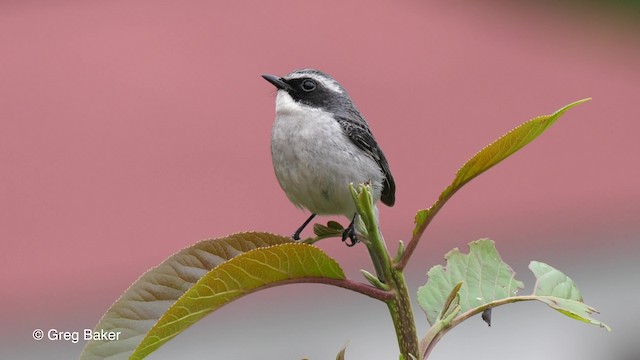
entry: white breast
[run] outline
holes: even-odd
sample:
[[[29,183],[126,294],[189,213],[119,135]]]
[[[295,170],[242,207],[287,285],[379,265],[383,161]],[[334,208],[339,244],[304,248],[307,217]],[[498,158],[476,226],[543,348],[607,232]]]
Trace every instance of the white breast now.
[[[284,91],[278,91],[276,103],[276,118],[272,130],[271,152],[276,177],[289,199],[297,206],[306,208],[315,214],[340,214],[350,218],[355,214],[355,207],[348,188],[350,183],[358,184],[370,181],[373,185],[373,193],[375,202],[379,199],[382,185],[383,174],[377,163],[354,144],[343,132],[338,122],[327,112],[297,103]]]

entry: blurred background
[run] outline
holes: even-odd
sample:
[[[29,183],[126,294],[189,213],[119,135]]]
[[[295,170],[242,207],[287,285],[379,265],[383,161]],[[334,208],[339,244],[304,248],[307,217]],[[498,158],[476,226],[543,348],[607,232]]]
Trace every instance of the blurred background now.
[[[640,7],[637,1],[450,1],[381,1],[364,4],[354,1],[78,1],[3,0],[0,4],[0,276],[0,359],[74,359],[85,344],[31,339],[34,328],[76,331],[94,327],[104,312],[138,276],[178,250],[200,240],[252,229],[289,235],[308,215],[289,203],[273,175],[269,150],[270,130],[274,115],[274,88],[260,77],[263,72],[283,75],[297,68],[314,67],[330,73],[349,91],[386,153],[398,186],[396,207],[381,207],[381,225],[391,251],[411,234],[416,210],[429,207],[465,160],[503,133],[534,116],[548,114],[575,100],[591,96],[593,100],[570,111],[540,139],[463,188],[435,219],[406,270],[412,292],[425,282],[427,269],[443,261],[445,252],[481,237],[490,237],[527,287],[521,294],[531,293],[533,279],[526,267],[531,259],[546,262],[570,275],[580,286],[586,302],[602,312],[597,317],[613,327],[612,332],[574,321],[537,303],[521,303],[494,310],[491,329],[476,317],[450,332],[437,346],[430,359],[490,358],[505,359],[640,359],[639,327],[640,315],[640,197],[639,134],[640,74]],[[395,359],[398,349],[385,305],[342,289],[319,285],[293,285],[274,288],[240,299],[201,321],[153,354],[149,359],[332,359],[348,340],[347,359]],[[359,268],[372,269],[363,246],[348,248],[335,239],[318,244],[340,262],[351,277],[360,279]],[[419,333],[424,334],[428,326],[416,304]]]

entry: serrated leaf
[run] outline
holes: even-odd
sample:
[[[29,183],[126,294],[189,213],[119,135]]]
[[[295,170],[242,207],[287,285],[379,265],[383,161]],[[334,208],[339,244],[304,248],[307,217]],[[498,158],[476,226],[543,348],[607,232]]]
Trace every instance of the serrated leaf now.
[[[611,331],[610,327],[603,323],[590,317],[590,315],[597,312],[595,309],[583,303],[581,294],[573,280],[558,270],[544,263],[532,261],[529,267],[537,279],[532,298],[543,302],[549,306],[567,316],[577,320],[597,325]]]
[[[523,288],[523,283],[515,279],[515,273],[510,266],[503,262],[498,254],[493,241],[488,239],[480,239],[469,244],[469,254],[463,254],[456,248],[445,256],[446,266],[437,265],[430,269],[428,273],[429,278],[426,284],[418,289],[418,302],[427,315],[428,322],[433,325],[442,311],[453,289],[461,282],[463,283],[458,292],[460,309],[461,312],[487,304],[495,300],[515,296],[518,290]]]
[[[544,296],[553,296],[571,300],[582,301],[583,299],[581,294],[577,286],[573,280],[558,270],[545,263],[535,261],[531,261],[529,268],[534,274],[537,280],[534,289],[533,295]]]
[[[464,164],[457,174],[452,184],[454,189],[458,188],[483,172],[494,166],[526,145],[540,135],[549,127],[553,124],[569,109],[591,99],[583,99],[567,105],[550,115],[540,116],[530,120],[513,129],[480,151]]]
[[[528,144],[544,132],[549,127],[559,119],[566,111],[575,106],[591,99],[583,99],[567,105],[550,115],[536,117],[513,129],[480,151],[464,164],[458,171],[453,181],[441,194],[436,203],[426,210],[421,210],[416,214],[415,221],[416,225],[414,229],[414,234],[424,230],[425,224],[454,193],[471,180],[497,164]]]
[[[259,248],[237,256],[230,260],[219,265],[204,276],[179,299],[169,309],[151,329],[130,358],[135,360],[143,358],[199,320],[224,305],[244,295],[266,288],[294,282],[319,282],[323,279],[343,280],[345,276],[338,264],[321,250],[311,245],[300,243],[286,243],[265,248]]]
[[[171,305],[209,271],[224,262],[238,255],[257,248],[292,242],[290,238],[267,233],[247,232],[214,239],[203,240],[178,252],[144,274],[128,288],[103,316],[95,328],[96,331],[112,331],[121,333],[118,341],[104,341],[92,340],[87,343],[80,357],[81,360],[96,359],[127,359],[146,334]]]
[[[469,254],[461,254],[457,248],[448,253],[445,257],[447,262],[446,267],[439,265],[432,267],[428,273],[429,278],[425,286],[420,287],[418,291],[418,302],[426,313],[429,323],[433,325],[424,341],[423,349],[427,349],[431,341],[461,322],[481,312],[484,320],[490,325],[490,312],[492,308],[510,303],[535,300],[543,302],[552,308],[572,318],[588,323],[598,325],[610,331],[610,327],[590,316],[598,311],[582,302],[582,296],[573,280],[551,266],[540,262],[532,261],[529,267],[533,272],[537,279],[533,295],[516,296],[517,291],[523,288],[523,284],[514,278],[515,274],[508,265],[501,260],[492,240],[482,239],[469,244]],[[459,300],[456,309],[455,318],[437,314],[447,314],[447,309],[452,307],[452,297],[457,293]],[[460,282],[464,283],[456,293],[456,284]]]

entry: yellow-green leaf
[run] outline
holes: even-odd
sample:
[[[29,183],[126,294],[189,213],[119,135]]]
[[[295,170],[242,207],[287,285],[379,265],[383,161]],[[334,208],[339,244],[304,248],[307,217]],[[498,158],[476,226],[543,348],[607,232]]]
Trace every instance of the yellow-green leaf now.
[[[590,100],[591,99],[587,98],[574,102],[563,107],[550,115],[536,117],[513,129],[480,151],[464,164],[457,173],[453,181],[441,194],[439,198],[433,206],[427,210],[420,210],[415,217],[416,226],[414,230],[414,234],[423,231],[428,222],[454,193],[471,180],[497,164],[528,144],[544,132],[549,127],[557,121],[566,111],[575,106]]]
[[[508,157],[529,143],[541,134],[554,123],[569,109],[591,99],[583,99],[567,105],[550,115],[537,117],[528,121],[513,129],[480,151],[468,161],[463,166],[458,172],[452,184],[453,188],[457,189],[472,179]]]
[[[346,277],[338,264],[321,250],[311,245],[300,243],[286,243],[264,248],[259,248],[237,256],[230,260],[219,265],[204,276],[179,299],[169,309],[151,329],[130,358],[135,360],[143,358],[199,320],[226,304],[246,294],[270,287],[296,282],[331,282],[327,280],[342,280]]]
[[[292,242],[290,238],[262,232],[245,232],[219,238],[203,240],[178,252],[144,274],[128,288],[104,315],[95,328],[97,332],[106,331],[120,334],[117,340],[90,340],[86,345],[80,357],[81,360],[114,359],[123,359],[128,357],[139,344],[150,329],[169,308],[178,299],[202,277],[215,267],[236,256],[257,248]]]

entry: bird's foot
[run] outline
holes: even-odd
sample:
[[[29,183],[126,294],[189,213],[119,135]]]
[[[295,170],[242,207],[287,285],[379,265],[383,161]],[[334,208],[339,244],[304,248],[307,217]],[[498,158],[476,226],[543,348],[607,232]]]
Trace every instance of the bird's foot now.
[[[355,223],[357,216],[357,214],[354,216],[352,221],[347,228],[343,231],[342,236],[342,241],[349,247],[353,247],[358,241],[355,230]],[[347,242],[346,243],[347,238],[351,241]]]
[[[304,229],[313,219],[316,215],[317,214],[311,214],[311,215],[295,232],[292,236],[292,239],[297,241],[300,240],[300,234]]]

